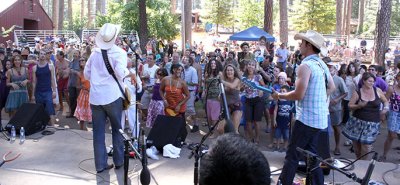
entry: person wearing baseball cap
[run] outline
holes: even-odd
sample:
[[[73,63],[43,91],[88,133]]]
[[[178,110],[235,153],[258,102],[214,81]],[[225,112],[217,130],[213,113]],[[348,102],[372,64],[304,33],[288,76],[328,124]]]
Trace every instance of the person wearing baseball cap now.
[[[301,40],[300,49],[301,54],[305,57],[298,69],[298,75],[295,84],[295,90],[285,93],[279,93],[275,91],[271,96],[276,100],[282,99],[289,100],[296,100],[296,122],[292,129],[292,134],[286,154],[284,165],[279,180],[284,185],[291,185],[294,179],[299,160],[304,156],[296,150],[299,148],[315,153],[317,148],[319,136],[320,132],[328,127],[328,95],[336,88],[327,66],[320,58],[318,54],[327,55],[327,50],[324,44],[326,39],[316,31],[310,30],[305,33],[299,33],[294,36],[294,40]],[[312,173],[312,184],[324,184],[324,177],[322,171],[319,167],[319,163],[313,162],[310,167],[314,169]]]
[[[92,111],[93,135],[93,139],[95,166],[97,174],[115,167],[117,169],[121,167],[124,163],[123,136],[117,131],[122,128],[121,126],[121,120],[123,105],[123,95],[119,88],[119,84],[123,84],[123,78],[131,74],[127,68],[127,52],[114,44],[120,30],[120,25],[105,23],[98,32],[95,39],[97,47],[93,51],[88,60],[84,69],[84,77],[90,81],[89,101]],[[107,162],[108,156],[107,157],[105,138],[105,129],[107,117],[110,119],[112,130],[113,159],[114,165]],[[110,66],[114,72],[117,82],[108,71],[103,56],[108,58]]]

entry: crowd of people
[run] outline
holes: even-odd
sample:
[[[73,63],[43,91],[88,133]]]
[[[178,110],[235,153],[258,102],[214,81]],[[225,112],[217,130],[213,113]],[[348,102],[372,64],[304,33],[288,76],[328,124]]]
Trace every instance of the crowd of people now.
[[[243,42],[240,46],[241,51],[231,51],[227,49],[205,52],[207,47],[187,44],[180,53],[173,43],[163,44],[154,40],[147,45],[146,52],[131,49],[126,43],[116,38],[119,28],[111,24],[105,24],[94,39],[95,44],[84,44],[79,47],[72,43],[63,48],[50,39],[47,43],[39,41],[33,52],[29,47],[17,48],[9,43],[0,45],[1,75],[0,91],[1,107],[12,117],[23,103],[32,102],[43,104],[51,118],[50,125],[54,124],[56,112],[64,109],[63,103],[65,99],[69,108],[67,118],[75,118],[79,121],[81,129],[85,129],[85,123],[93,123],[96,171],[100,172],[113,167],[105,162],[104,128],[107,116],[113,128],[114,161],[115,167],[121,167],[123,156],[121,138],[117,134],[119,129],[128,125],[134,136],[138,136],[137,120],[142,120],[142,126],[152,128],[158,115],[176,116],[186,120],[191,126],[191,132],[195,133],[199,131],[200,119],[197,111],[204,108],[206,115],[206,121],[209,128],[220,122],[212,137],[224,134],[224,123],[221,112],[223,107],[218,83],[223,83],[229,110],[236,133],[242,135],[250,142],[259,145],[261,132],[269,133],[272,142],[267,144],[271,149],[286,153],[285,166],[280,179],[283,184],[289,184],[293,179],[299,157],[295,147],[301,147],[315,151],[319,132],[332,126],[336,145],[333,149],[333,155],[341,155],[341,136],[345,136],[359,158],[367,159],[367,155],[378,136],[381,124],[388,124],[388,133],[380,159],[384,162],[394,139],[400,131],[400,81],[399,46],[392,53],[389,48],[384,61],[375,61],[385,65],[365,65],[357,57],[357,48],[354,56],[348,55],[347,47],[340,46],[343,50],[335,48],[329,51],[325,46],[324,39],[320,34],[312,31],[294,36],[302,43],[293,51],[288,50],[286,43],[279,43],[279,47],[271,49],[272,43],[268,43],[265,37],[251,43]],[[133,95],[132,106],[140,103],[137,110],[135,105],[125,110],[115,111],[116,107],[122,106],[123,93],[119,90],[118,85],[128,87]],[[365,48],[366,44],[362,41],[360,47],[360,55],[366,54]],[[273,93],[263,90],[257,87],[273,88]],[[244,125],[245,132],[240,133],[239,125]],[[116,80],[106,66],[110,65]],[[109,33],[114,29],[118,30],[114,34]],[[243,83],[243,79],[252,84]],[[320,172],[316,170],[317,178]],[[333,61],[329,56],[338,60]],[[136,110],[140,116],[136,117]]]

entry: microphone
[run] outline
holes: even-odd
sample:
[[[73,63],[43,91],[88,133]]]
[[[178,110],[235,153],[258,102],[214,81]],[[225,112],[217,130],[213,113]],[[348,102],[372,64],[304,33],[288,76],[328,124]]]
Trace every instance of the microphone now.
[[[371,161],[369,165],[365,175],[363,179],[362,180],[361,185],[368,185],[369,183],[370,178],[374,169],[378,154],[379,153],[375,152]]]
[[[123,136],[124,140],[129,141],[131,140],[124,132],[122,129],[117,130],[119,131],[122,136]]]
[[[305,150],[299,147],[297,147],[296,150],[304,155],[307,155],[311,157],[318,157],[318,155],[311,152],[307,150]]]
[[[142,159],[142,170],[140,174],[140,181],[142,185],[149,185],[151,180],[150,177],[150,172],[147,166],[147,160],[146,149],[146,145],[144,135],[145,135],[144,130],[141,130],[141,139],[142,143],[141,147]]]
[[[224,131],[226,133],[235,132],[235,129],[232,122],[230,118],[230,115],[226,98],[223,82],[222,84],[221,79],[218,78],[219,86],[221,92],[221,96],[223,101],[223,105],[226,122],[225,124]]]

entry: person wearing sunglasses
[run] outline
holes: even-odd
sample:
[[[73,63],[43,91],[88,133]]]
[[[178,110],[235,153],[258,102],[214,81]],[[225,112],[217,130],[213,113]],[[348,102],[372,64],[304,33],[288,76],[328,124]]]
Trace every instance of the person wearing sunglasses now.
[[[374,87],[376,87],[380,89],[385,93],[386,93],[388,89],[388,85],[381,77],[377,76],[377,70],[378,66],[374,65],[370,65],[368,68],[368,72],[372,74],[375,78],[375,79]],[[363,80],[360,80],[358,84],[358,86],[360,89],[363,85]]]

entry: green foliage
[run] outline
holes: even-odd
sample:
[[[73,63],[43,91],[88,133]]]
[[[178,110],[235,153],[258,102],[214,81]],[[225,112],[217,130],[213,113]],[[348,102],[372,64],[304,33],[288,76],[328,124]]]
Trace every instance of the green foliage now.
[[[392,7],[391,22],[391,26],[390,35],[393,36],[399,36],[400,34],[400,4],[399,0],[395,0],[397,1],[393,1]]]
[[[202,18],[207,21],[218,25],[223,25],[226,27],[232,27],[234,23],[233,8],[233,1],[231,0],[206,0],[205,3],[206,10],[205,14]]]
[[[120,24],[122,23],[121,18],[121,13],[124,7],[123,2],[117,2],[109,1],[108,4],[107,10],[107,14],[103,15],[99,14],[97,14],[96,19],[96,27],[100,27],[104,24],[107,23]]]
[[[168,2],[163,0],[152,0],[147,2],[147,9],[146,9],[148,24],[149,35],[161,39],[172,40],[178,35],[179,31],[177,27],[179,23],[177,15],[170,14],[170,6]],[[138,0],[130,0],[127,4],[123,4],[123,1],[113,2],[109,1],[106,15],[97,15],[96,22],[97,27],[101,27],[105,23],[110,22],[108,23],[120,24],[122,25],[122,29],[128,31],[135,30],[139,30],[139,17]]]
[[[364,28],[363,26],[364,33],[363,31],[362,35],[373,35],[375,31],[376,23],[376,19],[377,15],[378,7],[379,0],[369,0],[371,1],[366,1],[365,12],[364,23]]]
[[[253,26],[263,27],[264,19],[264,1],[262,0],[238,0],[239,4],[236,12],[237,12],[239,23],[239,27],[242,29],[246,29]],[[277,9],[274,4],[274,14]],[[275,19],[279,16],[274,15],[274,19]],[[279,2],[275,1],[274,3],[275,5]]]
[[[306,0],[308,1],[300,0],[295,0],[294,4],[291,8],[292,10],[290,14],[290,19],[291,23],[288,24],[292,26],[291,29],[303,32],[307,30],[315,30],[321,33],[331,33],[335,30],[336,18],[336,8],[335,1],[331,0]]]
[[[69,21],[64,21],[63,25],[63,29],[66,30],[71,30],[75,32],[75,33],[79,33],[80,32],[86,27],[88,20],[86,17],[83,17],[83,19],[76,13],[77,14],[73,15],[72,25],[69,24]]]

